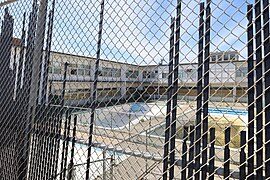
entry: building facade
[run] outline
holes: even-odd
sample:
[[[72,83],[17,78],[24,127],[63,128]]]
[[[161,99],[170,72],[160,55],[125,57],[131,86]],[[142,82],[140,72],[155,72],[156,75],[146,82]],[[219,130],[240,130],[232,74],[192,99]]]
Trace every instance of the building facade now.
[[[158,65],[147,65],[143,66],[106,60],[100,60],[98,73],[97,97],[99,102],[106,102],[114,100],[125,100],[131,101],[135,99],[152,100],[159,98],[166,99],[166,90],[168,86],[168,80],[169,69],[168,65],[156,64]],[[70,104],[84,105],[91,102],[92,85],[94,81],[95,65],[95,59],[87,57],[60,53],[56,52],[52,52],[49,70],[49,80],[51,88],[51,93],[56,99],[60,97],[63,90],[64,64],[68,62],[65,95],[65,103]],[[210,96],[212,100],[219,101],[223,100],[237,102],[246,102],[247,98],[246,92],[247,88],[247,62],[244,60],[239,60],[239,54],[235,51],[225,52],[211,53],[210,68]],[[197,77],[197,63],[181,63],[179,66],[179,100],[195,100],[197,93],[196,87]]]

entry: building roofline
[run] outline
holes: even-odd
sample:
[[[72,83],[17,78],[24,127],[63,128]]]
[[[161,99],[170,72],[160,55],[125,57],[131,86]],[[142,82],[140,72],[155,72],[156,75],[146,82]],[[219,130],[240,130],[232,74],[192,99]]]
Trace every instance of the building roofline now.
[[[79,55],[68,53],[53,51],[50,52],[57,54],[72,56],[74,57],[87,58],[93,60],[97,59],[96,58],[88,56],[80,55]],[[99,59],[102,61],[116,63],[128,65],[133,66],[139,66],[139,65],[128,63],[116,61],[105,59]]]
[[[116,63],[128,65],[132,66],[141,67],[155,67],[164,66],[168,66],[168,64],[159,64],[153,65],[155,64],[147,65],[138,65],[129,63],[121,62],[105,59],[99,59],[102,61]],[[65,53],[61,52],[51,51],[52,53],[66,55],[75,57],[88,58],[94,60],[95,60],[95,58],[81,55],[77,55],[69,53]],[[214,62],[210,61],[210,64],[225,63],[232,62],[230,63],[244,62],[248,60],[234,60],[232,61],[218,61]],[[197,63],[198,62],[182,63],[180,61],[179,65],[196,65]]]
[[[233,61],[230,60],[228,61],[214,61],[216,62],[210,61],[210,64],[214,64],[225,63],[232,63],[243,62],[247,62],[247,60],[231,60]],[[190,63],[178,63],[181,65],[194,65],[199,64],[197,62],[194,62]]]
[[[228,62],[232,63],[243,62],[247,62],[247,60],[235,60],[231,61],[222,61],[210,62],[210,64],[214,64],[225,63],[230,63]],[[168,64],[164,64],[160,65],[156,64],[158,65],[143,65],[139,67],[146,67],[155,66],[153,67],[160,66],[168,66]],[[180,62],[179,65],[194,65],[199,64],[197,62],[183,63]]]
[[[140,65],[124,62],[115,61],[106,59],[99,59],[102,61],[113,63],[115,63],[127,65],[132,66],[145,68],[148,67],[153,67],[168,66],[168,64],[156,64],[144,65]],[[92,60],[95,60],[96,58],[83,55],[78,55],[70,53],[60,52],[55,51],[51,51],[52,53],[57,54],[70,56],[82,58],[88,58]],[[230,62],[233,63],[240,62],[244,62],[248,60],[234,60],[232,61],[215,61],[217,62],[210,61],[210,64],[219,63],[226,63]],[[16,46],[17,47],[21,45],[21,40],[22,39],[13,37],[12,40],[12,45]],[[197,63],[198,62],[181,63],[180,61],[179,65],[196,65]],[[234,52],[239,52],[237,51],[223,51],[219,53],[221,53]],[[219,52],[211,52],[213,53],[217,53]]]

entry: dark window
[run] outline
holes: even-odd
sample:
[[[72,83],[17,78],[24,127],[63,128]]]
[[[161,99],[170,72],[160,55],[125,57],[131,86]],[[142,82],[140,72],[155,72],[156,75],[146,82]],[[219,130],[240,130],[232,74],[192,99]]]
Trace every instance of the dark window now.
[[[86,75],[84,73],[84,69],[78,69],[78,75],[83,75],[81,76]]]
[[[61,68],[59,67],[54,67],[53,69],[53,73],[56,74],[61,74]]]
[[[102,70],[100,68],[98,71],[98,75],[101,76],[103,76]]]
[[[216,56],[211,56],[212,61],[216,61]]]
[[[225,54],[224,57],[224,61],[230,60],[229,59],[228,54]]]
[[[154,72],[148,71],[143,71],[143,78],[146,78],[144,79],[149,78],[155,78],[156,76]]]
[[[236,60],[236,55],[234,54],[230,54],[230,59],[232,60]]]
[[[128,70],[126,73],[126,78],[138,78],[139,72],[140,71],[136,71]],[[120,71],[120,73],[121,73],[121,72]]]
[[[73,75],[77,75],[77,69],[71,69],[70,74]]]
[[[90,69],[86,69],[85,71],[85,75],[90,76],[91,74],[91,70]]]
[[[162,78],[167,78],[168,77],[168,73],[162,73]]]
[[[218,55],[218,61],[222,61],[222,55]]]
[[[246,77],[248,73],[248,71],[247,67],[240,67],[240,68],[236,70],[236,77]]]

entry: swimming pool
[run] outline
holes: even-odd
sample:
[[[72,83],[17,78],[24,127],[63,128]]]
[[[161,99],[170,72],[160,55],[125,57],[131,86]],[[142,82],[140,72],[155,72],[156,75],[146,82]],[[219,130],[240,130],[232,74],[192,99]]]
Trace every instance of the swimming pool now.
[[[96,110],[95,121],[95,126],[111,129],[122,129],[130,125],[134,125],[138,123],[150,110],[150,108],[147,104],[143,103],[128,103],[130,104],[125,104],[117,106],[107,107],[109,108],[103,108]]]
[[[217,114],[232,115],[244,116],[248,115],[248,111],[240,109],[224,108],[209,108],[208,111],[211,115],[212,113]]]
[[[248,111],[247,111],[243,109],[224,108],[223,108],[210,108],[208,109],[209,117],[213,117],[217,116],[218,118],[216,122],[218,122],[223,123],[220,117],[221,116],[225,116],[225,118],[224,118],[226,123],[231,122],[235,123],[240,122],[242,123],[241,126],[248,124],[247,119]],[[147,133],[151,135],[164,137],[165,127],[166,126],[165,121],[164,122],[160,124],[155,127],[151,128]],[[177,127],[179,127],[181,126],[180,122],[178,125],[177,123]],[[195,115],[196,111],[193,111],[195,117]],[[187,113],[186,111],[185,115]]]
[[[121,129],[128,128],[130,124],[131,126],[135,125],[141,121],[142,119],[145,120],[149,120],[151,116],[152,117],[157,117],[164,116],[166,113],[166,107],[160,107],[159,105],[151,103],[147,104],[148,103],[143,103],[137,102],[139,103],[130,103],[114,106],[103,108],[96,109],[95,114],[94,126],[103,128],[108,129]],[[80,124],[89,125],[90,113],[89,111],[82,111],[84,112],[77,113],[78,119],[78,123]]]

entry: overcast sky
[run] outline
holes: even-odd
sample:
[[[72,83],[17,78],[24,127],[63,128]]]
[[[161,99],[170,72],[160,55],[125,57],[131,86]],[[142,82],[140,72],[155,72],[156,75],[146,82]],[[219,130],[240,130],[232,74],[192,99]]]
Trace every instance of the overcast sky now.
[[[135,0],[131,1],[121,0],[105,1],[105,6],[102,42],[101,58],[137,64],[158,64],[163,57],[167,61],[168,59],[170,27],[170,17],[175,15],[176,0],[171,1],[167,0]],[[91,0],[70,0],[62,1],[56,0],[56,8],[53,35],[52,50],[62,52],[95,57],[97,45],[97,37],[100,6],[100,2]],[[247,22],[246,15],[246,10],[247,2],[253,1],[233,0],[213,0],[211,6],[212,10],[211,31],[211,52],[216,51],[239,50],[242,59],[246,58],[246,26]],[[202,1],[194,0],[182,0],[181,27],[181,62],[196,61],[198,36],[199,4]],[[11,5],[11,14],[13,14],[15,19],[15,28],[14,32],[15,36],[20,37],[21,33],[21,24],[23,11],[27,10],[28,16],[29,14],[32,1],[19,1]]]

